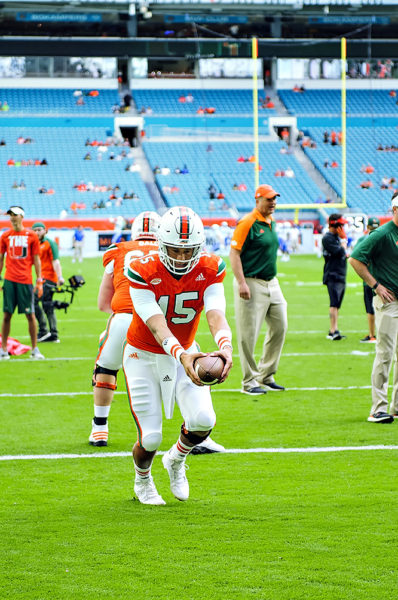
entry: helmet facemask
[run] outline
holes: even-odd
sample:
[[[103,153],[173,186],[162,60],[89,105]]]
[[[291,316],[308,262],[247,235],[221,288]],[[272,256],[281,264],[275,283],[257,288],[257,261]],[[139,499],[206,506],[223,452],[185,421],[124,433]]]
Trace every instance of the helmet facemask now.
[[[199,261],[205,241],[204,231],[202,222],[198,215],[188,208],[184,207],[174,207],[164,214],[161,220],[158,232],[159,258],[169,272],[175,275],[184,275],[192,271]],[[188,259],[180,258],[177,259],[169,255],[168,248],[179,252],[182,249],[192,249],[192,255]]]

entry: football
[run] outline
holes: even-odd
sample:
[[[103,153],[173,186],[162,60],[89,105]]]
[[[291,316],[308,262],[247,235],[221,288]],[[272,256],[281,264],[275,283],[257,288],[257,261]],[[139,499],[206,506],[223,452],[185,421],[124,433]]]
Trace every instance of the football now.
[[[194,367],[195,371],[199,378],[202,382],[207,385],[211,385],[219,382],[222,373],[224,368],[225,363],[224,359],[218,356],[212,356],[208,355],[206,356],[197,358],[194,363]]]

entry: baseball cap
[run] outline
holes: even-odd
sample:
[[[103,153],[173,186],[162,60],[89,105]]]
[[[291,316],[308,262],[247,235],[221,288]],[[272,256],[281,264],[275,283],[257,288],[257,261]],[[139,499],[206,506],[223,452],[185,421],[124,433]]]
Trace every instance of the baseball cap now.
[[[396,196],[392,198],[391,204],[391,208],[394,207],[398,207],[398,195],[396,195]]]
[[[32,229],[41,228],[46,229],[46,227],[44,223],[40,222],[36,222],[32,225]]]
[[[275,191],[272,187],[271,185],[263,184],[256,189],[255,194],[255,199],[263,197],[261,198],[271,199],[277,196],[281,195]]]
[[[337,226],[346,224],[349,222],[340,214],[334,214],[329,216],[329,225],[336,227]]]
[[[376,217],[369,217],[367,223],[367,227],[371,229],[375,229],[379,227],[380,225],[380,220]]]
[[[24,210],[22,207],[18,206],[11,206],[7,211],[6,215],[7,214],[11,215],[11,214],[15,215],[19,215],[24,216]]]

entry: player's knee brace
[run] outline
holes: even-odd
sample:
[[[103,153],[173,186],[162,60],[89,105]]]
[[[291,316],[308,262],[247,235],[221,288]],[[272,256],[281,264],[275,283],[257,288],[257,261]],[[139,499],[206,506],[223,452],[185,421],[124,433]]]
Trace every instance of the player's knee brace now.
[[[199,444],[205,440],[210,434],[212,430],[211,428],[207,431],[203,431],[204,435],[200,436],[192,432],[187,430],[183,424],[181,427],[181,432],[191,443],[195,445]],[[200,430],[198,429],[198,431],[202,431]]]
[[[116,380],[118,371],[109,369],[96,365],[94,371],[93,370],[92,385],[93,387],[104,388],[114,391],[117,389]],[[111,375],[115,377],[115,383],[97,381],[97,374],[102,374]]]
[[[146,451],[151,452],[156,451],[160,445],[162,440],[162,436],[161,432],[151,432],[142,436],[141,445]]]

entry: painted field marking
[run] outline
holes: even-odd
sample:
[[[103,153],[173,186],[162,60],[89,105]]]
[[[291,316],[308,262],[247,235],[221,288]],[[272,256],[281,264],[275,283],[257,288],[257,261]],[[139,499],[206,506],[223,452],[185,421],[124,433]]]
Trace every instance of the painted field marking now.
[[[365,446],[342,446],[320,447],[286,448],[260,448],[238,449],[227,449],[223,452],[217,454],[251,454],[260,453],[275,454],[306,453],[310,454],[321,453],[327,453],[351,451],[398,450],[398,445],[367,445]],[[108,458],[131,457],[131,452],[93,452],[95,453],[75,454],[59,454],[25,455],[0,455],[0,461],[35,460],[49,460],[72,459],[99,458]],[[165,451],[161,451],[156,454],[160,456],[165,454]]]
[[[42,393],[24,393],[20,394],[10,393],[1,393],[0,397],[22,398],[47,397],[61,397],[66,396],[70,397],[91,395],[93,391],[84,391],[82,392],[64,392]],[[364,385],[362,386],[338,386],[316,387],[287,387],[284,393],[291,391],[295,391],[299,392],[304,391],[338,391],[361,390],[371,389],[371,385]],[[212,393],[241,393],[241,388],[231,389],[223,388],[215,389],[213,386]],[[126,395],[127,392],[121,391],[116,391],[114,395]]]
[[[294,357],[319,356],[365,356],[374,355],[374,352],[368,352],[357,350],[346,352],[307,352],[299,353],[301,352],[286,353],[282,355],[283,358]],[[95,357],[91,356],[92,357],[60,357],[46,358],[45,361],[39,361],[36,359],[30,358],[21,358],[12,362],[13,366],[17,364],[24,364],[27,362],[32,362],[45,365],[47,362],[70,361],[90,361],[94,362]],[[234,353],[232,357],[239,358],[239,353]],[[6,364],[10,365],[11,363],[7,362]]]

